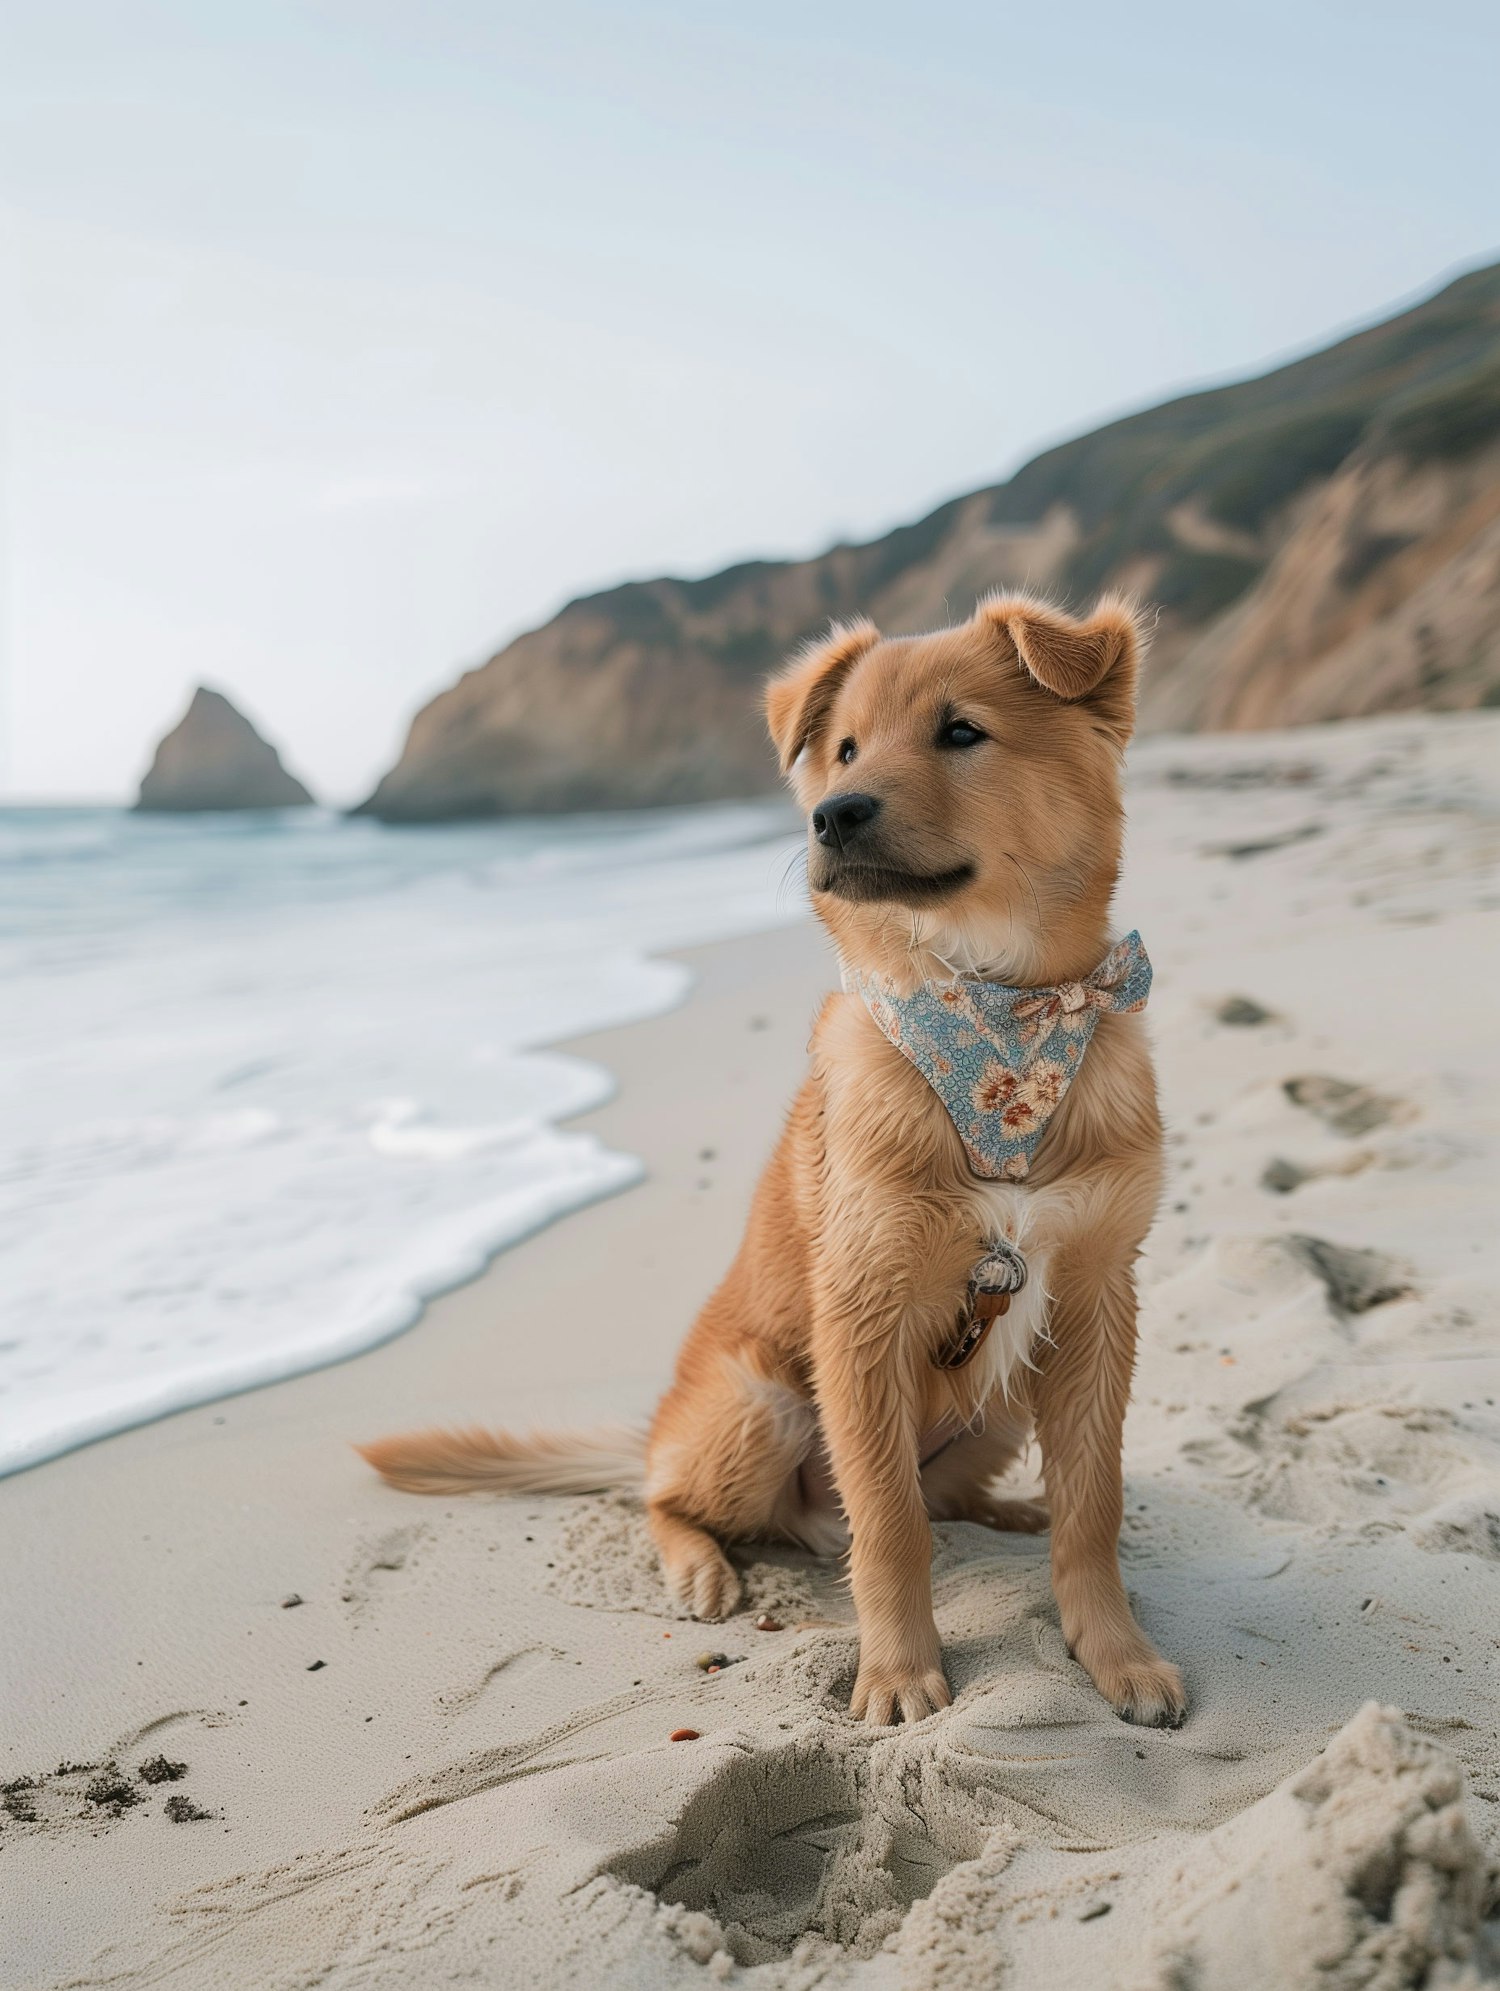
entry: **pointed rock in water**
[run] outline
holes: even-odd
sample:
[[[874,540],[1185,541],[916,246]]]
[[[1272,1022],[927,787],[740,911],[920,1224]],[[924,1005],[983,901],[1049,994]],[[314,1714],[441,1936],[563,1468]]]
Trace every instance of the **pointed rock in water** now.
[[[278,752],[221,693],[199,686],[184,717],[160,742],[150,769],[142,781],[136,809],[145,812],[181,812],[266,809],[307,806],[314,800],[307,789],[283,767]]]

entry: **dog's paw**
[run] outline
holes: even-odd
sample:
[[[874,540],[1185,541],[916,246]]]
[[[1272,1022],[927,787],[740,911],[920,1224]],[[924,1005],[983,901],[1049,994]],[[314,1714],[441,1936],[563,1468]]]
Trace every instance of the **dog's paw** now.
[[[1187,1698],[1180,1670],[1148,1648],[1143,1652],[1109,1657],[1093,1663],[1080,1651],[1078,1656],[1098,1688],[1122,1720],[1141,1726],[1178,1728],[1186,1716]]]
[[[732,1613],[741,1601],[743,1589],[740,1577],[717,1544],[708,1541],[704,1546],[676,1559],[667,1572],[670,1589],[677,1603],[696,1619],[709,1622],[721,1620]]]
[[[981,1525],[1000,1531],[1036,1534],[1046,1532],[1050,1525],[1050,1514],[1046,1502],[1041,1500],[985,1498],[966,1517]]]
[[[912,1724],[951,1704],[951,1691],[940,1667],[903,1671],[862,1666],[857,1677],[851,1702],[851,1714],[873,1726],[889,1726],[901,1720]]]

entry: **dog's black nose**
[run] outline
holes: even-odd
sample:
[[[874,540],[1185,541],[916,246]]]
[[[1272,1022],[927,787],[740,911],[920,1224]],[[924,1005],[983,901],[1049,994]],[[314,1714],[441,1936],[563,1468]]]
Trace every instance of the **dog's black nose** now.
[[[811,820],[816,839],[825,846],[843,848],[865,826],[878,815],[881,805],[875,797],[865,793],[852,792],[832,795],[824,800],[813,810]]]

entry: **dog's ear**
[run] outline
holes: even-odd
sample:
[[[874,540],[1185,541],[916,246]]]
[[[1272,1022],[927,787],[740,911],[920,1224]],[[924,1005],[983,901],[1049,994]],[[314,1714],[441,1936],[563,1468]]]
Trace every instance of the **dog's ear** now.
[[[1062,700],[1083,705],[1103,729],[1123,746],[1133,732],[1138,671],[1146,641],[1139,616],[1125,601],[1111,597],[1100,602],[1089,617],[1081,621],[1047,605],[1019,597],[999,597],[981,604],[978,614],[1009,638],[1021,667],[1035,683]]]
[[[809,644],[792,657],[784,670],[767,684],[765,699],[766,721],[784,774],[789,773],[794,762],[825,721],[839,687],[852,665],[879,640],[879,630],[865,619],[846,624],[833,623],[828,635]]]

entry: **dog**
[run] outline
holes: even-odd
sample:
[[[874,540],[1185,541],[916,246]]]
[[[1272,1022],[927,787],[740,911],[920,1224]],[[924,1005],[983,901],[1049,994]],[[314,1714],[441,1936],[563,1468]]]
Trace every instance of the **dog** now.
[[[1049,1533],[1052,1582],[1067,1647],[1119,1715],[1138,1724],[1177,1725],[1186,1708],[1183,1680],[1136,1624],[1119,1571],[1123,1424],[1136,1350],[1135,1262],[1163,1189],[1163,1141],[1151,1055],[1131,989],[1150,982],[1143,954],[1110,945],[1110,911],[1123,849],[1123,753],[1131,734],[1144,630],[1130,605],[1110,597],[1081,619],[1027,595],[986,598],[966,623],[926,635],[885,639],[869,621],[835,626],[769,682],[765,713],[783,771],[807,815],[809,891],[845,971],[815,1024],[809,1070],[755,1194],[739,1255],[691,1329],[648,1435],[418,1431],[361,1448],[389,1483],[417,1492],[641,1490],[669,1589],[699,1619],[718,1620],[738,1605],[742,1586],[724,1545],[768,1538],[846,1554],[860,1637],[851,1712],[873,1724],[918,1721],[950,1703],[930,1591],[931,1520]],[[995,1488],[1036,1437],[1047,1503],[1005,1498]],[[986,1036],[991,998],[1010,1037]],[[990,1050],[1030,1045],[1016,1068]]]

